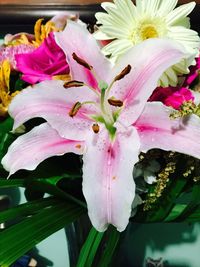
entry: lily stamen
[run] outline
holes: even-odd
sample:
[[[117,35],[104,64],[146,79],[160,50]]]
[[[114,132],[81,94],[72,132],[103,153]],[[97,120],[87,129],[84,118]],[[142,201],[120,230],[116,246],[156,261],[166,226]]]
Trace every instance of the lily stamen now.
[[[122,79],[128,74],[130,73],[131,69],[132,68],[130,64],[128,64],[122,71],[121,73],[114,78],[114,81],[118,81]]]
[[[123,101],[111,98],[109,98],[108,101],[109,104],[116,107],[122,107],[123,105]]]
[[[72,53],[72,56],[75,61],[80,65],[84,67],[90,71],[91,71],[91,72],[97,81],[98,81],[98,77],[93,68],[93,66],[88,63],[83,59],[76,55],[78,54],[74,53],[76,52]]]
[[[95,122],[92,126],[92,129],[95,134],[99,133],[100,128],[98,124],[96,123]]]
[[[67,89],[73,87],[80,87],[84,86],[84,83],[80,81],[74,80],[66,82],[65,82],[63,86],[63,87]]]
[[[68,114],[69,114],[69,116],[73,118],[78,112],[82,105],[80,102],[76,102],[72,107]]]
[[[116,76],[113,80],[109,86],[106,91],[106,98],[108,98],[109,93],[112,87],[115,82],[120,80],[126,76],[128,74],[129,74],[132,68],[130,64],[128,64],[121,72],[121,73]]]
[[[79,64],[83,66],[89,70],[91,71],[93,68],[92,66],[88,64],[85,60],[77,56],[76,53],[73,53],[72,56],[75,61]]]
[[[82,106],[83,107],[85,105],[90,105],[88,104],[92,105],[90,104],[96,105],[96,103],[92,101],[87,101],[83,102],[77,102],[73,105],[68,114],[69,114],[69,116],[73,118],[75,115],[76,117],[76,115]]]

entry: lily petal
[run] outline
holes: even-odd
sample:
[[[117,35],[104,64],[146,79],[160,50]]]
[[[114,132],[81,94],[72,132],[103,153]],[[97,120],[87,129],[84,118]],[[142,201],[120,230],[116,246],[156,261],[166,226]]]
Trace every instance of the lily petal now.
[[[64,31],[60,32],[55,32],[55,38],[57,43],[63,50],[66,55],[68,64],[69,64],[71,72],[73,79],[81,81],[94,88],[98,89],[98,81],[102,80],[106,81],[109,71],[111,67],[111,63],[104,57],[94,37],[87,31],[86,27],[77,23],[70,21],[68,21],[67,25]],[[94,68],[92,72],[79,64],[71,57],[74,52],[77,56],[85,61]],[[94,77],[94,73],[98,74],[98,80],[95,74]]]
[[[79,111],[76,116],[70,118],[69,112],[73,106],[76,102],[93,101],[97,103],[97,99],[96,94],[92,91],[85,87],[64,89],[62,81],[44,81],[32,87],[27,88],[17,95],[12,102],[9,107],[9,111],[10,115],[14,118],[14,129],[18,128],[22,124],[30,119],[37,117],[41,117],[45,119],[54,129],[56,129],[61,136],[73,140],[85,140],[85,136],[90,129],[92,124],[92,120],[88,116],[95,113],[97,109],[95,105],[89,104],[82,107]]]
[[[173,120],[169,118],[170,113],[174,112],[174,109],[165,106],[161,103],[157,102],[151,102],[146,105],[144,110],[142,114],[139,118],[134,125],[137,129],[140,137],[141,143],[141,151],[145,152],[153,148],[159,148],[167,151],[171,151],[170,150],[186,154],[193,156],[200,159],[200,130],[200,118],[195,115],[188,116],[182,119],[175,119]]]
[[[5,169],[9,171],[9,175],[11,175],[20,169],[33,170],[44,160],[50,157],[57,155],[62,155],[66,153],[71,152],[78,154],[82,154],[84,147],[84,142],[73,141],[65,139],[59,136],[56,130],[52,128],[46,123],[36,127],[28,133],[21,136],[15,140],[9,148],[7,153],[2,160],[2,164]]]
[[[138,161],[139,147],[140,146],[137,132],[133,129],[124,133],[119,133],[114,142],[110,142],[107,131],[103,130],[96,135],[93,135],[87,142],[87,149],[83,156],[83,192],[87,202],[89,216],[94,227],[99,231],[105,231],[109,224],[112,224],[117,227],[118,231],[123,231],[128,223],[131,212],[131,207],[135,194],[135,186],[132,174],[134,164]]]
[[[183,47],[173,41],[165,39],[157,39],[153,38],[143,42],[132,49],[124,56],[116,66],[113,71],[114,75],[112,79],[117,75],[129,64],[132,68],[129,74],[124,78],[119,81],[115,82],[110,92],[110,97],[114,97],[123,101],[125,107],[119,118],[127,126],[131,125],[138,117],[141,113],[143,109],[146,102],[150,96],[157,85],[158,80],[164,71],[170,66],[180,61],[184,56]]]

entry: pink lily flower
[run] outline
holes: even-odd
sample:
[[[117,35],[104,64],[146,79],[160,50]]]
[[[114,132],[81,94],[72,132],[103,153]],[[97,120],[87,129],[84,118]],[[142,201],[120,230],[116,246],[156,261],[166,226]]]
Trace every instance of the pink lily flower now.
[[[134,164],[138,161],[138,156],[141,151],[146,151],[153,148],[160,148],[166,150],[172,150],[198,157],[200,156],[200,119],[193,114],[186,120],[169,120],[169,114],[174,110],[158,102],[147,102],[157,84],[159,78],[165,69],[179,61],[185,56],[181,46],[169,40],[150,39],[135,47],[128,52],[114,68],[102,54],[95,40],[84,27],[69,21],[67,26],[63,32],[55,33],[56,42],[66,54],[71,73],[74,80],[65,84],[61,81],[46,81],[24,90],[14,98],[9,109],[10,115],[15,119],[14,128],[16,128],[31,118],[38,117],[44,118],[47,122],[35,128],[29,132],[19,137],[10,147],[2,162],[4,168],[12,174],[20,169],[34,170],[42,160],[54,155],[61,155],[68,152],[83,154],[83,192],[87,203],[89,216],[94,227],[100,231],[105,231],[110,223],[120,231],[125,229],[131,215],[131,206],[135,196],[135,185],[132,173]]]

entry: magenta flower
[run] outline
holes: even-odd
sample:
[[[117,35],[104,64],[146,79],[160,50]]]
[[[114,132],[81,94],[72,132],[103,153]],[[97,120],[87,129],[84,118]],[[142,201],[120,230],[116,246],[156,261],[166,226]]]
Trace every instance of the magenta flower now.
[[[181,105],[185,102],[190,101],[194,101],[194,97],[189,89],[183,87],[173,93],[165,99],[164,103],[165,105],[173,107],[175,109],[179,109]]]
[[[189,89],[182,87],[183,88],[173,87],[169,87],[161,88],[163,87],[158,87],[153,93],[149,100],[150,101],[159,101],[163,103],[167,106],[170,106],[175,109],[179,109],[182,104],[187,101],[194,101],[195,98],[194,97],[192,93]]]
[[[54,155],[61,155],[68,152],[83,154],[83,192],[87,203],[89,216],[94,227],[100,231],[105,231],[109,224],[113,224],[119,231],[123,231],[127,225],[131,214],[131,208],[135,195],[135,185],[133,177],[133,166],[138,160],[139,153],[154,148],[177,151],[200,158],[200,118],[192,114],[186,121],[181,119],[169,120],[169,114],[174,110],[158,102],[147,102],[155,87],[159,78],[165,69],[181,60],[185,55],[179,45],[170,40],[150,39],[133,48],[112,68],[109,62],[102,54],[94,38],[84,27],[69,21],[68,25],[63,32],[55,33],[56,41],[65,52],[74,81],[65,84],[65,89],[62,81],[46,81],[29,88],[23,91],[15,97],[9,108],[10,115],[15,119],[14,128],[18,127],[25,122],[34,117],[43,117],[47,122],[36,127],[31,131],[19,137],[10,147],[2,162],[4,168],[12,174],[20,169],[34,170],[42,160]]]
[[[27,54],[19,54],[15,57],[17,64],[17,69],[23,73],[22,78],[25,81],[31,84],[42,81],[46,80],[50,80],[54,77],[52,76],[68,74],[69,72],[69,68],[66,59],[65,55],[58,45],[56,43],[54,38],[53,33],[50,33],[48,37],[44,41],[41,46],[31,53]]]

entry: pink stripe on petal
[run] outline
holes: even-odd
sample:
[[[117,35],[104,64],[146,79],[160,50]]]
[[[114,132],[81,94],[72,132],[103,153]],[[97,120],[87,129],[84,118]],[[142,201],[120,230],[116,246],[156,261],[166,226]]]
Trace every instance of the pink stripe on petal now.
[[[66,55],[68,64],[69,64],[71,72],[73,79],[78,80],[84,82],[93,87],[97,88],[97,83],[101,80],[106,81],[109,72],[111,68],[111,63],[105,58],[100,49],[94,37],[88,31],[85,26],[79,24],[71,21],[68,21],[67,25],[63,31],[54,33],[56,42],[63,50]],[[92,66],[94,71],[98,77],[98,82],[92,72],[89,78],[88,74],[88,70],[82,66],[77,63],[72,57],[72,53],[76,53],[78,57],[82,58],[84,60],[90,65]]]
[[[169,118],[170,113],[174,111],[173,109],[165,106],[161,103],[157,102],[148,102],[143,112],[134,125],[137,128],[141,143],[141,151],[145,152],[153,148],[158,148],[169,151],[171,150],[189,155],[200,158],[200,118],[195,115],[188,116],[182,119],[178,119],[174,120]]]
[[[48,158],[53,156],[60,155],[71,152],[77,154],[83,154],[84,146],[84,142],[74,141],[65,139],[60,136],[57,131],[52,128],[46,123],[36,127],[32,130],[16,139],[9,148],[7,153],[2,160],[2,165],[9,173],[11,175],[20,169],[33,170],[44,160]]]
[[[129,74],[119,81],[115,82],[114,86],[110,92],[110,97],[113,96],[117,99],[124,101],[125,107],[123,111],[120,116],[120,120],[128,126],[134,122],[138,117],[142,111],[146,102],[151,95],[153,91],[156,87],[159,79],[162,74],[167,68],[181,60],[184,55],[183,48],[176,43],[172,41],[168,40],[156,39],[149,39],[131,49],[121,60],[118,64],[114,69],[114,77],[118,74],[129,64],[130,64],[132,68]]]
[[[70,110],[76,102],[95,101],[93,102],[98,103],[97,99],[96,94],[91,91],[85,87],[64,89],[62,81],[46,81],[26,89],[16,96],[9,107],[9,111],[10,115],[14,118],[14,129],[18,127],[22,124],[30,119],[37,117],[41,117],[45,119],[53,128],[57,130],[62,137],[73,140],[84,140],[88,133],[91,129],[93,122],[88,116],[91,114],[95,114],[99,111],[95,105],[86,105],[81,108],[77,114],[73,118],[68,115]]]
[[[93,134],[87,142],[87,148],[86,152],[83,156],[83,192],[87,202],[89,216],[94,227],[99,231],[105,231],[109,224],[113,224],[119,231],[123,231],[127,226],[131,212],[131,207],[135,194],[135,186],[132,174],[134,164],[138,161],[139,145],[139,139],[137,134],[133,129],[124,133],[119,133],[114,142],[110,142],[107,131],[102,130],[97,135]]]

